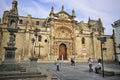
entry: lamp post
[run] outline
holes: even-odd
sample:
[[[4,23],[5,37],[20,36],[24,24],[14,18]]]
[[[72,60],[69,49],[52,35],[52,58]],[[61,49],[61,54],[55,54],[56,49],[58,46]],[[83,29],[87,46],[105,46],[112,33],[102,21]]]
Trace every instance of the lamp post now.
[[[38,57],[39,59],[41,56],[40,52],[41,50],[40,49],[44,47],[45,46],[41,46],[39,41],[39,46],[35,46],[35,47],[39,47],[39,52]]]
[[[34,35],[36,38],[36,40],[37,42],[38,32],[40,32],[40,29],[39,29],[36,27],[34,31]]]
[[[38,60],[38,56],[36,56],[36,54],[35,50],[37,39],[38,35],[38,31],[39,33],[40,31],[41,30],[36,27],[34,31],[34,35],[36,39],[32,38],[33,50],[33,52],[30,58],[31,61],[37,61]]]
[[[39,33],[40,31],[41,30],[36,27],[34,31],[34,35],[36,39],[35,42],[34,49],[34,53],[35,55],[35,50],[37,39],[38,35],[38,31]]]
[[[38,57],[40,58],[40,41],[39,44],[39,53]]]
[[[36,39],[32,38],[32,42],[33,46],[32,51],[33,49],[33,54],[32,55],[36,54],[35,53],[35,51],[34,46],[35,48],[34,44],[35,40]]]
[[[96,39],[100,40],[101,52],[102,65],[102,75],[104,78],[104,69],[103,56],[103,50],[102,45],[105,41],[106,43],[106,37],[99,37]]]

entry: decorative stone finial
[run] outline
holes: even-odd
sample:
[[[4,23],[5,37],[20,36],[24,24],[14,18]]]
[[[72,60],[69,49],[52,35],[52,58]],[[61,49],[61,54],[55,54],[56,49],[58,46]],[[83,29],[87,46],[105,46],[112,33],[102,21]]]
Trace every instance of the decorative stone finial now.
[[[76,15],[75,17],[75,12],[76,11],[72,10],[72,19],[74,22]]]
[[[10,14],[14,14],[18,15],[18,11],[17,6],[18,5],[16,0],[13,0],[12,5],[12,9],[10,10]]]
[[[98,22],[101,22],[101,18],[97,19],[100,21]]]
[[[89,20],[90,22],[90,18],[89,16]]]
[[[51,12],[52,13],[54,13],[54,7],[52,5]]]
[[[89,16],[88,21],[89,28],[90,26],[91,28],[90,24],[90,20],[91,20]]]
[[[50,18],[53,18],[54,14],[54,7],[52,6],[50,14],[49,13]]]
[[[62,11],[64,11],[64,5],[62,5]]]
[[[90,18],[89,16],[88,20],[88,24],[89,24],[91,19]]]
[[[72,10],[72,16],[75,17],[75,12],[76,11]]]
[[[1,22],[1,17],[0,19],[0,24]]]

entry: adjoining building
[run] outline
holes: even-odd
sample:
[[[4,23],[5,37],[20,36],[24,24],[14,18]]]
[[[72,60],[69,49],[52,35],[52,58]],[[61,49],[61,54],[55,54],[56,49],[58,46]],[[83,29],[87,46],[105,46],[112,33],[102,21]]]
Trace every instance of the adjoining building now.
[[[115,57],[120,63],[120,19],[116,21],[115,21],[113,25],[112,23],[112,27],[114,28],[114,33],[115,45]]]
[[[17,34],[16,32],[16,39],[15,41],[17,49],[15,54],[15,58],[17,61],[28,60],[33,52],[35,52],[35,55],[38,56],[40,62],[41,61],[50,61],[55,60],[58,58],[61,60],[68,60],[72,57],[74,57],[76,61],[88,61],[86,60],[90,57],[95,59],[96,60],[99,58],[101,58],[101,50],[100,41],[96,38],[99,37],[106,37],[107,41],[103,44],[103,47],[107,49],[105,50],[103,50],[104,60],[114,60],[114,47],[113,40],[111,35],[105,35],[104,33],[104,29],[105,29],[102,24],[102,22],[100,18],[97,20],[93,20],[89,18],[87,23],[83,22],[85,21],[80,21],[80,22],[75,19],[76,18],[75,11],[73,10],[71,10],[72,14],[67,13],[64,9],[64,6],[62,6],[62,8],[58,13],[54,12],[54,7],[52,7],[48,17],[46,18],[37,18],[30,16],[32,15],[24,16],[19,16],[18,28],[19,27]],[[4,11],[3,18],[2,16],[2,21],[0,24],[0,57],[4,60],[5,53],[5,49],[4,48],[7,44],[9,37],[9,31],[8,33],[7,28],[8,19],[7,17],[9,13],[9,11]],[[36,28],[40,29],[40,33],[39,31],[36,38],[34,35],[34,31]],[[32,43],[32,39],[35,38],[35,44]]]

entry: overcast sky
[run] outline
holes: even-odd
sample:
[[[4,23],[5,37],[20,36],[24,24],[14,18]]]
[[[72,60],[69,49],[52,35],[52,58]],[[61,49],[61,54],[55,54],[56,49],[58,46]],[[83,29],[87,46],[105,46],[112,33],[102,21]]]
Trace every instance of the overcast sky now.
[[[18,2],[18,7],[19,15],[22,16],[28,16],[26,15],[30,14],[34,17],[39,18],[44,18],[48,17],[52,6],[54,7],[54,12],[56,12],[56,13],[60,11],[63,4],[64,6],[64,10],[70,14],[71,14],[73,9],[75,10],[76,18],[78,21],[82,21],[87,22],[89,17],[92,19],[97,20],[99,19],[97,18],[101,18],[103,25],[105,28],[105,34],[107,35],[111,35],[112,33],[112,29],[113,29],[111,25],[113,22],[119,19],[120,19],[120,0],[17,0]],[[2,17],[4,9],[5,10],[9,10],[11,9],[12,1],[13,0],[0,0],[0,17]]]

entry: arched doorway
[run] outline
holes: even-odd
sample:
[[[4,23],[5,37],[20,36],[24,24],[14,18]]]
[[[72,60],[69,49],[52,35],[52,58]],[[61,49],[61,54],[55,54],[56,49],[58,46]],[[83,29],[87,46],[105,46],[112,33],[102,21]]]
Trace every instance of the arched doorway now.
[[[59,50],[59,59],[61,60],[64,59],[62,60],[67,60],[67,48],[65,44],[63,42],[61,45],[60,43]]]

